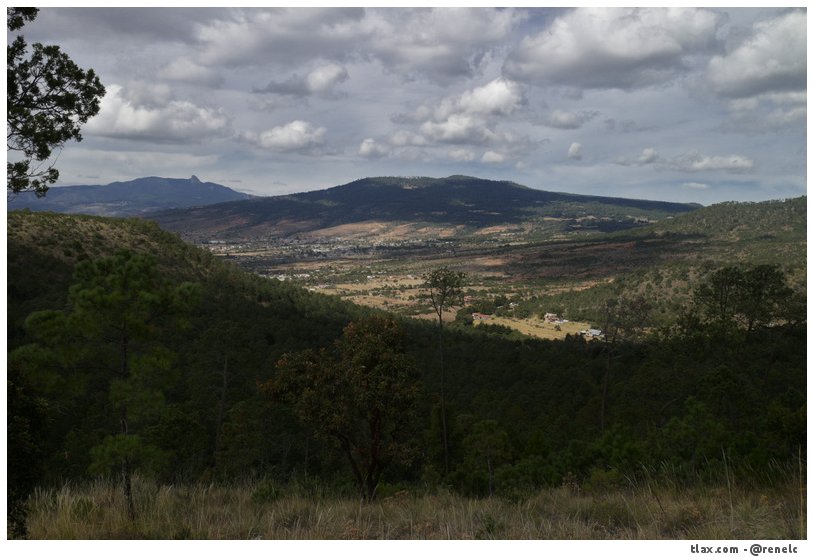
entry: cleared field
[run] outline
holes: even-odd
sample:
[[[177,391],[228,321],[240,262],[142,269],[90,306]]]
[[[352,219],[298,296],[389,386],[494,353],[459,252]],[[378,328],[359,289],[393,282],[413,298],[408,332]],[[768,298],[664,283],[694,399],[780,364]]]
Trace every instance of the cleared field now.
[[[503,317],[494,317],[485,321],[476,321],[474,325],[485,324],[491,324],[507,326],[524,334],[538,338],[551,339],[563,339],[569,334],[577,334],[582,330],[588,329],[591,325],[587,323],[575,322],[566,322],[557,324],[549,323],[543,320],[537,319],[519,319]]]

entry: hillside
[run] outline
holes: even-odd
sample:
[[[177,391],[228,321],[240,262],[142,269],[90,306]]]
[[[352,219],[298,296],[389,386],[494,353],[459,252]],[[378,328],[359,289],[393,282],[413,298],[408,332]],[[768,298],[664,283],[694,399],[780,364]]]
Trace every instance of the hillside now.
[[[373,313],[331,297],[245,273],[204,250],[186,244],[149,221],[21,211],[8,213],[8,468],[10,513],[37,488],[79,484],[105,475],[119,500],[122,461],[164,488],[137,491],[138,513],[160,492],[169,492],[192,482],[233,485],[264,478],[249,499],[258,508],[296,490],[324,499],[353,493],[352,471],[340,446],[300,421],[291,401],[272,398],[258,386],[281,376],[281,358],[326,357],[345,326]],[[641,481],[662,481],[676,488],[706,486],[724,493],[731,473],[740,486],[783,486],[791,483],[805,439],[805,322],[746,331],[704,326],[682,333],[620,342],[614,347],[613,374],[603,344],[572,337],[559,342],[517,338],[493,329],[452,324],[444,329],[446,389],[448,393],[450,468],[445,474],[438,411],[440,380],[437,328],[430,322],[396,320],[404,335],[404,362],[415,363],[415,403],[408,412],[382,417],[410,435],[409,457],[390,465],[381,480],[382,493],[423,489],[455,492],[467,496],[524,497],[535,490],[570,485],[602,493]],[[123,250],[154,256],[158,269],[155,288],[197,286],[182,319],[152,319],[121,359],[120,336],[107,336],[97,320],[70,321],[80,304],[92,303],[105,289],[67,291],[87,280],[88,263],[75,275],[79,263],[121,260]],[[78,520],[93,521],[111,511],[85,499],[70,511]],[[164,299],[149,289],[132,299],[137,308]],[[125,434],[116,404],[132,409]],[[329,393],[329,400],[347,403],[342,390]],[[752,539],[760,535],[746,530],[734,534]],[[671,527],[668,535],[683,535],[684,529]],[[121,375],[122,360],[133,372]]]
[[[440,226],[470,233],[480,228],[550,219],[562,219],[562,227],[585,227],[608,230],[633,227],[649,219],[655,220],[697,209],[697,205],[547,192],[504,181],[493,181],[464,176],[451,176],[446,178],[367,178],[324,190],[276,197],[254,199],[211,206],[163,212],[149,216],[166,229],[178,232],[185,238],[196,240],[217,239],[240,240],[287,236],[299,234],[334,231],[336,235],[342,235],[341,227],[355,224],[369,227],[369,237],[381,236],[383,226],[389,230],[400,225],[429,227],[435,237]]]
[[[134,180],[94,186],[82,185],[50,188],[45,197],[39,199],[31,192],[21,193],[9,199],[7,204],[8,210],[27,209],[35,211],[50,211],[77,214],[86,214],[106,216],[135,216],[150,212],[176,208],[206,205],[237,200],[243,200],[252,197],[221,185],[209,182],[201,182],[195,175],[188,179],[178,179],[154,177],[141,178]]]
[[[790,286],[803,297],[807,292],[807,206],[805,197],[762,202],[732,202],[717,204],[633,230],[620,231],[604,235],[522,246],[514,249],[513,272],[516,277],[545,277],[552,281],[555,292],[544,292],[522,306],[528,313],[556,307],[572,318],[599,320],[605,299],[624,294],[645,296],[654,306],[654,318],[658,324],[671,324],[680,313],[691,305],[691,294],[696,284],[714,270],[724,265],[778,265],[786,273]]]

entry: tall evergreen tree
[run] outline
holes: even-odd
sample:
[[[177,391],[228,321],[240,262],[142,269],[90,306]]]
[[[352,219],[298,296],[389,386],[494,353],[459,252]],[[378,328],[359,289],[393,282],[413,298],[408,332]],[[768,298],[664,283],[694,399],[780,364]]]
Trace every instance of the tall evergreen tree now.
[[[42,197],[59,176],[58,170],[48,163],[54,149],[59,149],[69,140],[82,141],[80,126],[98,112],[105,89],[92,69],[84,70],[77,66],[59,46],[34,43],[28,56],[28,45],[21,35],[7,46],[7,149],[10,160],[7,164],[7,188],[9,192],[32,191]],[[36,17],[38,10],[34,8],[17,8],[7,7],[7,29],[14,32]]]
[[[440,363],[440,391],[441,417],[444,454],[444,471],[447,475],[450,469],[449,460],[449,436],[447,424],[446,391],[446,384],[444,357],[443,328],[443,313],[453,305],[462,301],[464,284],[466,279],[465,273],[454,271],[446,267],[442,267],[431,271],[423,276],[424,280],[423,286],[424,295],[430,302],[438,318],[439,359]]]
[[[148,425],[157,421],[164,406],[164,392],[173,385],[172,363],[175,353],[168,347],[171,328],[194,305],[198,286],[188,282],[175,287],[162,277],[152,255],[121,252],[113,256],[80,262],[75,268],[75,282],[69,293],[69,308],[67,312],[49,311],[34,313],[28,319],[26,325],[30,332],[58,358],[52,358],[64,367],[86,375],[82,383],[91,391],[83,394],[87,401],[96,401],[103,414],[107,432],[102,441],[91,449],[91,471],[102,473],[116,469],[120,471],[128,515],[135,517],[131,480],[134,469],[141,463],[154,464],[161,456],[160,451],[146,440],[143,433]],[[97,388],[106,400],[98,400]]]

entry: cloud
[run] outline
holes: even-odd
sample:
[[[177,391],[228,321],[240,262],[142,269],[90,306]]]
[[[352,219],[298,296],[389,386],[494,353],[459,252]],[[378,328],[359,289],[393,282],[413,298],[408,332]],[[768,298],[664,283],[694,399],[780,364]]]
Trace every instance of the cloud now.
[[[573,142],[569,148],[567,154],[568,159],[578,160],[582,160],[582,145],[577,142]]]
[[[480,145],[513,142],[514,135],[496,132],[496,127],[499,117],[506,117],[514,113],[527,103],[519,83],[499,78],[484,85],[466,91],[459,95],[443,98],[434,110],[425,105],[420,106],[410,115],[402,116],[401,121],[417,121],[423,117],[425,121],[420,125],[419,130],[428,140],[437,142]]]
[[[649,164],[654,162],[658,160],[659,156],[656,150],[652,148],[645,148],[642,153],[636,161],[640,164]]]
[[[507,116],[517,111],[527,103],[520,84],[501,78],[497,78],[482,86],[475,87],[460,94],[448,96],[436,103],[421,105],[410,113],[397,114],[390,119],[396,123],[413,123],[431,120],[441,122],[455,115],[464,114],[483,117],[492,116]]]
[[[483,120],[474,116],[465,114],[453,114],[442,122],[427,121],[420,126],[420,132],[435,142],[466,144],[484,144],[496,138],[496,134],[488,128]]]
[[[371,55],[380,61],[385,69],[406,77],[424,77],[433,82],[447,84],[461,77],[473,77],[479,70],[489,52],[511,36],[517,24],[526,18],[525,12],[513,9],[457,8],[440,8],[436,9],[411,9],[407,10],[379,9],[368,10],[364,28],[371,30],[367,46]]]
[[[741,173],[751,171],[754,167],[754,161],[747,157],[739,155],[717,156],[708,156],[702,155],[696,152],[692,152],[673,159],[670,164],[676,169],[689,172],[710,171],[724,171],[734,173]]]
[[[370,137],[361,142],[358,152],[360,156],[368,158],[380,158],[390,155],[390,149],[385,145],[380,144]]]
[[[450,159],[461,162],[470,162],[474,160],[476,156],[475,153],[468,149],[462,148],[459,148],[448,151],[448,155]]]
[[[734,99],[729,103],[730,119],[721,126],[721,131],[753,134],[761,134],[775,132],[797,126],[804,128],[806,124],[807,110],[806,92],[794,92],[792,93],[771,93],[740,99]]]
[[[696,190],[704,190],[709,188],[709,185],[708,185],[704,183],[692,182],[689,182],[682,184],[683,189],[684,188]]]
[[[427,145],[427,139],[419,134],[404,130],[399,130],[394,133],[390,139],[390,143],[395,146],[422,146]]]
[[[264,149],[279,152],[293,152],[310,153],[325,143],[326,127],[316,127],[311,123],[300,120],[296,120],[282,126],[277,126],[258,134],[254,132],[246,132],[242,133],[242,139]]]
[[[443,101],[437,117],[443,117],[449,113],[461,112],[470,114],[491,115],[498,115],[505,116],[513,113],[525,103],[525,99],[519,84],[502,78],[498,78],[484,85],[465,92],[458,97]]]
[[[641,166],[654,163],[660,160],[660,157],[655,148],[650,147],[643,149],[642,153],[637,157],[633,159],[625,158],[619,158],[614,162],[619,165],[626,166],[632,166],[636,165]]]
[[[481,159],[482,162],[487,163],[496,164],[505,162],[506,156],[503,154],[490,150],[487,150],[483,155]]]
[[[512,158],[522,157],[537,148],[543,141],[535,141],[510,129],[499,129],[500,126],[520,117],[528,105],[521,85],[511,80],[497,78],[483,85],[473,87],[455,95],[450,95],[435,103],[426,102],[409,112],[396,115],[390,119],[395,123],[417,125],[417,133],[401,129],[390,138],[391,145],[399,147],[422,147],[425,152],[440,144],[459,145],[463,147],[446,151],[446,157],[462,162],[473,162],[477,158],[473,149],[463,146],[476,146],[487,149],[479,161],[487,163],[500,163]]]
[[[437,83],[448,84],[457,78],[474,76],[490,52],[510,36],[515,26],[526,17],[523,11],[513,10],[453,8],[421,9],[332,8],[328,9],[302,8],[279,8],[268,10],[233,10],[231,18],[211,21],[199,27],[198,38],[201,44],[201,62],[207,64],[249,65],[270,64],[293,67],[317,58],[337,62],[360,58],[379,61],[383,69],[408,79],[422,77]]]
[[[224,79],[218,71],[198,64],[188,58],[177,58],[157,72],[158,78],[211,87],[219,87],[224,84]]]
[[[280,82],[271,81],[265,88],[254,91],[260,93],[272,93],[284,95],[303,96],[316,95],[326,97],[334,96],[333,89],[348,79],[349,75],[345,67],[334,63],[330,63],[318,67],[302,77],[296,74],[287,80]]]
[[[742,155],[714,156],[703,155],[697,151],[692,151],[670,158],[664,158],[652,147],[644,148],[640,155],[635,158],[620,158],[613,162],[618,165],[627,166],[642,166],[653,165],[660,170],[670,170],[684,172],[720,171],[731,173],[749,173],[756,167],[754,161],[748,157]]]
[[[648,131],[652,129],[652,127],[643,126],[633,120],[627,119],[619,121],[613,118],[608,118],[603,121],[604,126],[607,131],[622,133],[634,133],[644,131]]]
[[[561,129],[577,129],[581,127],[596,116],[599,113],[595,111],[584,111],[576,112],[555,110],[543,119],[543,125],[554,128]]]
[[[340,8],[328,9],[306,8],[273,8],[268,10],[246,9],[232,9],[230,17],[211,21],[199,27],[197,37],[200,44],[200,61],[207,65],[247,66],[272,64],[293,67],[317,58],[337,61],[346,59],[349,54],[357,50],[359,41],[365,32],[361,24],[366,12],[360,8]]]
[[[179,7],[157,9],[153,7],[115,7],[98,7],[91,9],[84,7],[61,8],[53,7],[38,13],[37,26],[46,30],[56,29],[61,30],[67,29],[91,38],[96,46],[101,41],[114,41],[121,45],[133,38],[165,43],[194,42],[199,26],[228,16],[228,11],[223,8],[208,8],[199,6],[194,9]]]
[[[753,26],[752,33],[742,43],[729,53],[713,57],[708,64],[707,77],[714,91],[725,97],[740,98],[773,92],[802,91],[806,89],[807,68],[806,51],[806,13],[802,11],[793,11],[772,19],[758,22]]]
[[[108,137],[178,143],[196,143],[205,138],[224,135],[230,131],[230,120],[221,109],[215,109],[198,106],[188,101],[173,100],[169,98],[169,89],[165,87],[137,87],[132,91],[127,91],[121,85],[111,84],[100,104],[100,110],[97,116],[88,121],[84,129],[88,134]]]
[[[508,57],[503,67],[504,75],[516,80],[542,85],[558,85],[589,89],[620,89],[627,90],[665,83],[686,71],[693,56],[709,52],[716,46],[716,32],[723,16],[709,10],[684,8],[639,8],[633,9],[611,8],[578,8],[556,19],[549,27],[535,35],[526,37]]]

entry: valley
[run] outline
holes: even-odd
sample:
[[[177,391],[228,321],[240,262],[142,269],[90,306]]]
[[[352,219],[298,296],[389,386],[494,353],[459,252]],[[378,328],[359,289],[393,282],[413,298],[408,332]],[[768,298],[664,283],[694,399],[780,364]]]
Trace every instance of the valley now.
[[[324,190],[267,198],[259,198],[156,213],[147,216],[164,228],[257,275],[278,279],[365,306],[386,309],[401,316],[422,317],[431,313],[421,294],[421,276],[433,269],[447,267],[467,274],[466,294],[470,302],[449,312],[449,321],[468,322],[466,316],[476,312],[515,319],[507,325],[517,331],[552,339],[552,331],[539,332],[534,324],[546,313],[555,313],[570,321],[596,325],[602,319],[604,302],[623,295],[645,297],[652,305],[654,326],[670,326],[690,303],[694,283],[722,263],[783,264],[795,288],[805,287],[805,198],[767,203],[721,204],[710,206],[565,194],[537,190],[514,183],[451,175],[446,178],[367,178]],[[563,338],[566,332],[557,330],[553,338]]]
[[[600,321],[603,301],[623,293],[645,295],[653,304],[655,325],[670,324],[689,303],[693,284],[718,263],[748,260],[758,263],[776,263],[786,265],[795,288],[805,288],[805,267],[793,263],[804,260],[804,199],[776,203],[714,206],[658,223],[609,233],[572,230],[566,233],[567,219],[548,218],[544,221],[466,231],[450,225],[370,222],[292,235],[242,241],[220,239],[198,242],[201,247],[258,275],[287,282],[362,305],[418,318],[432,316],[428,302],[422,298],[421,277],[430,270],[445,266],[467,273],[467,303],[446,315],[450,321],[487,308],[496,317],[512,319],[501,324],[528,335],[544,338],[564,338],[570,331],[541,329],[537,326],[545,313],[558,313],[565,319],[583,324],[581,330]],[[728,215],[734,210],[754,214],[750,226],[744,227],[745,218]],[[709,228],[708,222],[717,222],[721,229]],[[506,299],[498,308],[492,301]]]
[[[521,303],[528,305],[542,294],[584,290],[613,279],[589,276],[582,279],[565,279],[546,272],[528,256],[530,244],[517,237],[512,244],[476,237],[459,239],[415,240],[366,242],[360,239],[334,238],[324,240],[282,239],[270,243],[259,242],[233,243],[221,242],[203,244],[211,252],[261,276],[302,286],[312,291],[336,296],[359,305],[387,310],[400,315],[421,318],[435,318],[427,300],[423,298],[422,275],[435,268],[447,266],[466,272],[468,279],[465,290],[467,306],[478,306],[500,297],[507,299],[505,307],[494,308],[510,319],[499,323],[518,331],[541,338],[564,338],[566,334],[578,332],[571,327],[557,331],[552,327],[540,326],[542,313],[519,307]],[[454,321],[460,306],[445,314],[445,320]],[[579,329],[589,328],[584,322]]]

